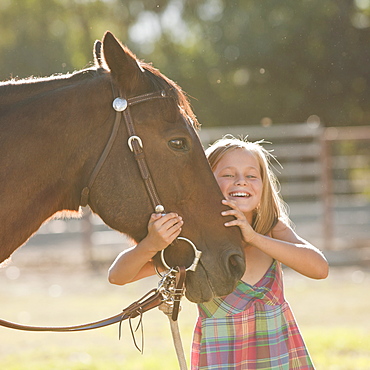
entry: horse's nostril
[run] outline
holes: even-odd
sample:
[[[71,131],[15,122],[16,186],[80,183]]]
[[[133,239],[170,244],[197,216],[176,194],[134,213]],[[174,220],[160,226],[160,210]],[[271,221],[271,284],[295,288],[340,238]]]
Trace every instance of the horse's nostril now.
[[[229,263],[234,267],[236,267],[238,263],[237,262],[235,259],[235,256],[231,256],[229,260]]]
[[[236,277],[237,279],[241,278],[245,271],[245,262],[243,257],[237,254],[234,254],[229,257],[228,262],[229,271],[231,275]]]

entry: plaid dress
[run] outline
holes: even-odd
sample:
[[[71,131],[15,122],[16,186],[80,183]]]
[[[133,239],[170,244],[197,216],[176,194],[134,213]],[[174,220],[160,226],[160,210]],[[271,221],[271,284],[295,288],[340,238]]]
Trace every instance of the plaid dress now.
[[[266,273],[256,285],[252,286],[240,280],[234,291],[226,297],[213,299],[212,301],[198,305],[199,315],[194,334],[192,350],[191,369],[196,370],[200,369],[209,370],[215,369],[222,370],[252,370],[256,369],[275,370],[310,370],[315,369],[313,365],[294,317],[289,305],[285,300],[283,292],[283,281],[282,270],[279,262],[274,261]]]

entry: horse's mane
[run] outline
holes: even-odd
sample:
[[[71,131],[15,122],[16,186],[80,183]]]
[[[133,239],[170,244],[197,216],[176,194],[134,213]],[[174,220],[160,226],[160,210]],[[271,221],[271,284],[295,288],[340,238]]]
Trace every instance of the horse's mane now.
[[[92,68],[76,71],[72,73],[62,74],[56,74],[46,77],[35,77],[33,76],[22,79],[13,78],[9,80],[0,83],[0,107],[7,107],[24,99],[28,99],[51,90],[65,87],[91,79],[106,72],[100,68],[92,67]]]
[[[183,112],[186,118],[187,117],[189,122],[195,129],[199,129],[200,125],[192,109],[188,98],[179,85],[178,86],[175,82],[164,75],[157,69],[148,63],[140,62],[140,66],[145,70],[149,72],[147,75],[152,83],[156,89],[161,90],[167,90],[175,100]]]
[[[75,71],[71,73],[61,74],[63,73],[56,73],[50,76],[44,77],[40,77],[30,76],[25,78],[19,79],[17,77],[4,81],[0,81],[0,86],[4,86],[21,85],[48,82],[59,80],[68,80],[68,82],[75,82],[81,80],[92,78],[102,74],[103,70],[104,69],[92,67],[87,69],[79,70]]]

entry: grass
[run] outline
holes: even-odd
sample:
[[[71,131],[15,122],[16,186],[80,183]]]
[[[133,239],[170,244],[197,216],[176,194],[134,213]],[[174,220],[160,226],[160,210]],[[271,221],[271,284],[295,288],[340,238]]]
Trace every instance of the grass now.
[[[7,370],[100,370],[111,369],[140,370],[178,369],[178,364],[172,342],[168,320],[157,308],[144,315],[145,348],[143,356],[135,349],[127,323],[122,326],[122,340],[118,340],[118,325],[92,331],[76,333],[32,333],[0,328],[0,368]],[[329,278],[324,281],[311,281],[291,271],[285,272],[286,296],[293,309],[310,352],[318,370],[352,370],[370,369],[370,301],[367,296],[370,279],[370,271],[354,267],[333,269]],[[23,322],[30,325],[70,325],[93,321],[115,314],[158,283],[155,277],[124,287],[116,287],[108,284],[104,271],[93,274],[75,269],[66,270],[54,266],[54,270],[38,271],[22,268],[18,272],[11,266],[0,271],[0,317],[12,321]],[[196,309],[194,305],[184,300],[179,319],[180,329],[188,364],[193,327],[196,319]]]

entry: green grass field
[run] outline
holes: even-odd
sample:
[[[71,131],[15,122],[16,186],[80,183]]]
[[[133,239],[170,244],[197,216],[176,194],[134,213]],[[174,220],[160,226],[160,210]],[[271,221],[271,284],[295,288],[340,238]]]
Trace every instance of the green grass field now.
[[[127,322],[122,325],[122,339],[118,341],[118,325],[82,333],[32,333],[0,328],[0,370],[78,370],[111,369],[140,370],[179,369],[173,346],[167,317],[156,308],[145,314],[144,321],[145,349],[142,355],[134,348]],[[354,267],[332,269],[329,278],[323,281],[315,281],[302,277],[291,271],[285,271],[286,296],[292,307],[312,357],[318,370],[352,370],[370,369],[370,300],[368,296],[370,284],[370,271]],[[72,325],[98,320],[117,313],[157,284],[157,278],[153,277],[126,287],[114,287],[107,282],[104,269],[94,274],[81,271],[76,267],[69,269],[54,267],[54,272],[50,271],[10,267],[0,270],[0,317],[12,321],[21,322],[31,325]],[[184,300],[179,322],[188,364],[193,326],[196,318],[196,309],[194,305]]]

